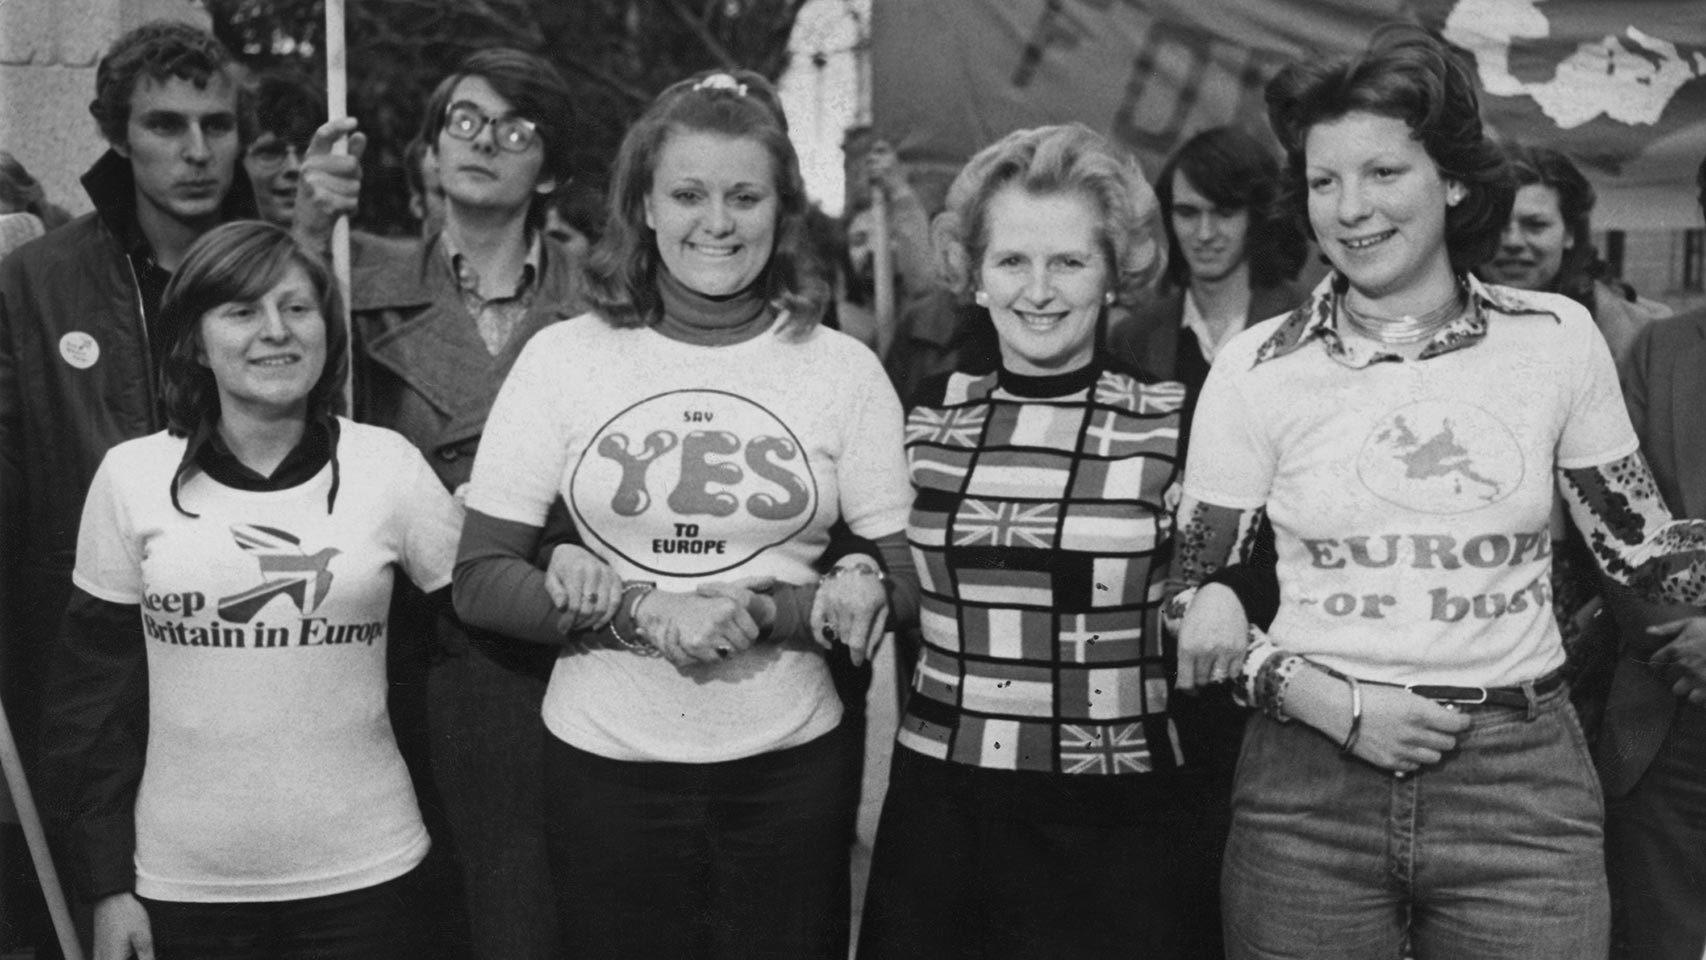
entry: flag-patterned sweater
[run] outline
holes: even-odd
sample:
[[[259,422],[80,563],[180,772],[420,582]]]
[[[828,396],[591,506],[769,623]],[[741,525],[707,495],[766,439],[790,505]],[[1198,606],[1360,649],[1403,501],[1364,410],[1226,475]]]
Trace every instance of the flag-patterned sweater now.
[[[1175,652],[1163,642],[1158,611],[1171,548],[1170,494],[1179,466],[1176,455],[1183,388],[1177,383],[1147,383],[1099,364],[1053,377],[955,373],[927,385],[906,423],[906,445],[915,498],[907,530],[921,579],[923,648],[897,743],[927,756],[985,768],[1087,774],[1130,774],[1177,769],[1181,762],[1177,736],[1167,716],[1168,680]]]

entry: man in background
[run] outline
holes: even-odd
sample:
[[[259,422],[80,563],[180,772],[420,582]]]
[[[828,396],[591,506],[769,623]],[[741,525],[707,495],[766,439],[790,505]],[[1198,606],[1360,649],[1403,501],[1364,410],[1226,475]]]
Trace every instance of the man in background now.
[[[545,229],[551,195],[568,180],[576,120],[567,83],[546,60],[517,50],[498,48],[471,53],[436,89],[427,103],[419,141],[425,145],[424,168],[437,171],[444,196],[442,226],[422,239],[367,239],[351,250],[356,418],[399,431],[420,449],[446,488],[456,493],[468,482],[491,403],[517,356],[534,333],[581,310],[578,257]],[[420,695],[420,683],[392,688],[400,744],[425,725],[432,776],[460,863],[474,957],[480,960],[556,960],[557,914],[547,864],[541,774],[546,731],[538,716],[556,650],[489,636],[403,597],[393,604],[393,636],[436,639],[421,649],[428,662],[393,663],[394,677],[425,677],[425,702],[398,709],[394,698]],[[359,198],[359,144],[343,157],[328,152],[336,137],[355,134],[355,120],[323,125],[305,163],[296,219],[296,233],[316,246],[324,245],[335,216],[353,211]]]
[[[276,70],[261,73],[254,82],[252,98],[254,135],[244,154],[244,167],[253,189],[260,218],[287,228],[291,227],[302,161],[314,132],[326,119],[325,95],[313,81],[292,71]]]
[[[1625,960],[1699,960],[1706,945],[1706,609],[1641,602],[1630,591],[1610,585],[1606,591],[1622,640],[1595,752],[1607,799],[1606,854],[1613,908],[1613,956]],[[1624,395],[1644,455],[1669,506],[1678,517],[1706,519],[1706,308],[1650,323],[1634,338],[1624,377]],[[1706,164],[1703,160],[1697,175],[1702,213],[1706,216]]]
[[[207,230],[226,220],[255,215],[252,194],[237,165],[243,145],[241,94],[229,53],[211,34],[184,23],[145,23],[116,40],[97,66],[95,98],[89,108],[109,148],[81,179],[95,210],[10,253],[0,264],[0,543],[0,691],[30,774],[33,769],[43,667],[66,608],[82,506],[90,480],[109,446],[162,429],[157,373],[174,332],[160,328],[159,306],[165,287],[189,246]],[[73,864],[65,878],[81,889],[87,880]]]
[[[1168,288],[1150,307],[1115,325],[1108,346],[1114,356],[1156,378],[1184,382],[1187,392],[1180,456],[1198,393],[1217,352],[1232,337],[1254,323],[1296,307],[1305,297],[1292,281],[1303,263],[1306,248],[1300,232],[1278,208],[1279,168],[1275,155],[1256,138],[1236,127],[1216,127],[1193,136],[1166,161],[1155,183],[1169,245]]]

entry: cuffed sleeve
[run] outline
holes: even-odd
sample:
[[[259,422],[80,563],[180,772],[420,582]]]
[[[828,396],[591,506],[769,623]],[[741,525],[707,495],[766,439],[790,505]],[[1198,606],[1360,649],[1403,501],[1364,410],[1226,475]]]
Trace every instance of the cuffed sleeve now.
[[[551,602],[545,586],[545,573],[532,562],[540,537],[540,527],[499,519],[475,510],[466,511],[454,572],[453,595],[455,612],[465,624],[540,644],[563,645],[566,641],[557,628],[558,612]]]
[[[74,587],[48,674],[42,730],[42,808],[68,838],[71,882],[77,894],[89,902],[134,888],[135,806],[144,766],[148,725],[148,677],[140,606],[107,602]]]
[[[831,551],[838,546],[850,547],[857,541],[869,549],[841,549],[837,558],[857,554],[867,554],[877,559],[886,576],[889,595],[889,629],[899,632],[917,626],[920,600],[920,589],[915,565],[904,533],[896,532],[872,541],[846,534],[847,541],[832,540]],[[817,589],[816,584],[780,586],[773,594],[776,604],[776,618],[771,628],[770,639],[776,642],[812,642],[810,631],[810,615]]]

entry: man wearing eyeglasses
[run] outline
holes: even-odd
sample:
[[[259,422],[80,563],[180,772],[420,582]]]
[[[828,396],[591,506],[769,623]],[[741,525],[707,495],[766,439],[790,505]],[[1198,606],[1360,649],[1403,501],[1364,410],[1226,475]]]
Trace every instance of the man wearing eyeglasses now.
[[[447,488],[458,492],[467,481],[490,405],[522,346],[543,326],[581,311],[577,266],[567,249],[542,231],[546,203],[555,188],[569,179],[573,114],[567,85],[547,61],[515,50],[493,49],[469,55],[428,100],[420,138],[443,183],[444,227],[421,240],[364,239],[352,249],[352,320],[355,338],[356,416],[404,433],[422,450]],[[540,775],[543,744],[539,710],[555,651],[471,636],[448,615],[407,601],[394,604],[392,636],[437,636],[425,685],[431,768],[460,860],[475,957],[508,960],[556,958],[555,911],[546,863]],[[360,135],[349,119],[322,125],[304,162],[297,204],[296,234],[323,245],[334,214],[353,210],[359,193]],[[329,154],[333,141],[350,134],[351,156]]]
[[[291,227],[302,161],[314,132],[326,119],[325,97],[317,85],[306,77],[283,69],[262,73],[253,85],[254,137],[244,152],[243,165],[253,189],[259,218],[286,227]]]

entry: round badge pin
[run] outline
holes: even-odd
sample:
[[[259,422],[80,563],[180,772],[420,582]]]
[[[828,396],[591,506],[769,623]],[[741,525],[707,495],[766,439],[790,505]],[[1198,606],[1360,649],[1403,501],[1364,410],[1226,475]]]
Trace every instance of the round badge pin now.
[[[98,361],[100,354],[99,344],[90,334],[80,331],[73,331],[64,335],[59,342],[59,349],[63,359],[71,366],[78,369],[89,369]]]

